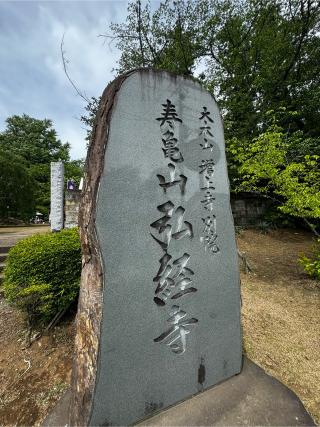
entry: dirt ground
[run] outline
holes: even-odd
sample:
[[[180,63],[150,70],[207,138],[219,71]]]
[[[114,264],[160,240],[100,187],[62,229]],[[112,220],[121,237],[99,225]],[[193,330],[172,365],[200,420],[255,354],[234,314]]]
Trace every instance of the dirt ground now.
[[[249,274],[241,273],[242,289],[242,317],[244,340],[244,349],[248,356],[269,373],[290,387],[300,398],[316,421],[320,424],[320,333],[319,329],[320,317],[320,284],[307,278],[298,265],[297,258],[301,252],[309,253],[312,243],[312,237],[309,233],[298,231],[278,230],[263,234],[256,230],[245,230],[237,236],[240,252],[245,252],[253,272]],[[22,317],[0,298],[0,425],[16,426],[26,425],[39,426],[48,411],[53,407],[70,383],[74,333],[73,317],[72,316],[48,335],[33,343],[30,348],[23,349],[24,325]]]
[[[238,245],[240,250],[246,252],[254,273],[248,274],[241,274],[242,287],[242,318],[244,341],[244,349],[248,357],[260,366],[268,373],[283,382],[299,396],[306,408],[319,425],[320,421],[320,283],[309,279],[303,272],[297,261],[297,256],[304,252],[308,254],[312,245],[312,237],[308,232],[277,230],[267,234],[262,234],[257,231],[247,230],[238,236]]]
[[[38,425],[45,416],[48,411],[56,402],[70,383],[74,336],[74,315],[67,319],[47,336],[45,336],[33,343],[31,347],[25,348],[26,327],[22,316],[5,302],[0,290],[0,426],[13,426],[18,425],[30,426]],[[31,227],[0,227],[0,246],[11,246],[19,240],[36,233],[44,233],[50,229],[46,226],[33,226]]]
[[[63,323],[50,334],[33,343],[30,348],[24,349],[24,325],[23,320],[19,314],[9,307],[1,299],[0,304],[0,340],[1,344],[0,355],[0,425],[7,426],[38,426],[48,411],[56,402],[70,384],[74,334],[73,319]]]

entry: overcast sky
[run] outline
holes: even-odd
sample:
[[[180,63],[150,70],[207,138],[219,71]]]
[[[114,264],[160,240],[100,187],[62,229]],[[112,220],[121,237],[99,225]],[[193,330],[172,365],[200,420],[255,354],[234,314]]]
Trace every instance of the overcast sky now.
[[[100,95],[107,84],[114,76],[112,72],[120,55],[114,45],[110,46],[97,34],[106,33],[111,22],[122,22],[126,17],[127,0],[91,1],[0,1],[0,131],[4,130],[6,118],[14,114],[20,115],[24,113],[39,119],[51,118],[60,139],[71,144],[71,156],[74,160],[85,156],[85,129],[79,118],[84,112],[85,102],[75,94],[63,71],[60,50],[60,45],[63,34],[65,34],[65,48],[70,75],[79,88],[86,93],[88,97]]]

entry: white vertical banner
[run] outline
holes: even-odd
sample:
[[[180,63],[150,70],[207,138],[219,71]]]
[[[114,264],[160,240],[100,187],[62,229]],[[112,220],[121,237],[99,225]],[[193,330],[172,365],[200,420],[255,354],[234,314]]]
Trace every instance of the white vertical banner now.
[[[64,224],[64,166],[63,162],[59,161],[60,162],[51,162],[51,208],[50,213],[51,231],[59,231],[63,228]]]

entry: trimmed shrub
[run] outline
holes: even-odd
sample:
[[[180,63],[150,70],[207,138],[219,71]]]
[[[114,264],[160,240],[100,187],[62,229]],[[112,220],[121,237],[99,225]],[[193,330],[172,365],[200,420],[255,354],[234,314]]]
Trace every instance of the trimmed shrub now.
[[[304,256],[299,259],[299,262],[303,267],[307,274],[313,278],[320,280],[320,239],[318,239],[317,243],[314,248],[313,254],[314,255],[310,258]]]
[[[50,233],[34,235],[18,242],[10,251],[7,260],[7,264],[4,271],[4,281],[3,286],[5,298],[11,303],[23,311],[27,316],[30,326],[38,326],[47,324],[56,314],[65,309],[78,298],[81,270],[81,250],[78,229],[63,230],[57,233]]]

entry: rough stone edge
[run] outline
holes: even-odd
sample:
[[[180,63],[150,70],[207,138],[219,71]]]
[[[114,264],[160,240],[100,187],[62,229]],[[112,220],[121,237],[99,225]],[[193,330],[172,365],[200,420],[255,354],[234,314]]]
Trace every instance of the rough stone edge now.
[[[103,266],[101,258],[101,253],[95,226],[96,205],[100,180],[103,170],[105,153],[108,140],[111,116],[118,91],[123,83],[133,72],[129,72],[116,79],[107,86],[102,95],[85,164],[85,182],[83,194],[80,205],[79,218],[79,225],[82,253],[82,268],[80,292],[76,322],[75,350],[71,386],[72,394],[70,404],[70,413],[69,424],[73,426],[84,426],[88,424],[91,411],[98,361],[100,334],[100,328],[102,316],[103,281]]]

